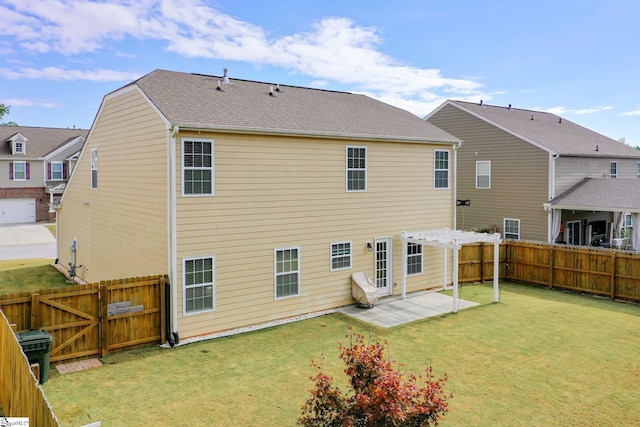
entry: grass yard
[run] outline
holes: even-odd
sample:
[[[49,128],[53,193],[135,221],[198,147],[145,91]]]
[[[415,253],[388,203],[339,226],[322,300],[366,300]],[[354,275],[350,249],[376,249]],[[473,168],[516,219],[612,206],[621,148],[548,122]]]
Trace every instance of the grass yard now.
[[[448,373],[447,391],[454,394],[444,426],[613,426],[640,425],[640,326],[640,306],[523,285],[504,283],[501,292],[501,303],[493,305],[491,285],[467,285],[462,288],[460,297],[480,302],[482,306],[390,329],[377,329],[339,314],[335,314],[260,331],[168,349],[152,347],[110,355],[99,368],[62,376],[53,370],[44,390],[63,426],[76,426],[98,421],[110,426],[170,425],[261,426],[293,426],[300,413],[300,407],[308,396],[311,359],[324,359],[325,372],[332,373],[340,385],[345,382],[336,344],[345,337],[349,325],[368,336],[388,340],[388,353],[408,371],[416,371],[431,363],[437,375]]]
[[[15,293],[26,291],[35,291],[55,287],[68,286],[71,284],[66,283],[66,277],[52,266],[52,259],[24,259],[22,260],[8,260],[0,261],[0,295]]]

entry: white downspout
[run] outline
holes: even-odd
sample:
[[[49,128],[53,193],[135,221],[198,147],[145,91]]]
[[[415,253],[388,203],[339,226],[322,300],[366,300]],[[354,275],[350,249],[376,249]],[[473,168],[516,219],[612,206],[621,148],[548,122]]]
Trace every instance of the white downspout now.
[[[177,289],[178,280],[177,275],[177,229],[176,210],[177,188],[176,181],[177,177],[176,170],[177,155],[176,150],[176,137],[179,131],[179,126],[174,126],[171,130],[169,144],[169,195],[168,200],[169,226],[169,275],[171,286],[171,330],[173,339],[177,340],[178,336]]]
[[[548,203],[555,198],[555,162],[559,155],[560,154],[550,154],[549,159],[549,176],[548,199]],[[553,220],[552,215],[552,211],[550,208],[548,211],[548,223],[547,227],[548,235],[548,243],[553,243],[552,228]]]

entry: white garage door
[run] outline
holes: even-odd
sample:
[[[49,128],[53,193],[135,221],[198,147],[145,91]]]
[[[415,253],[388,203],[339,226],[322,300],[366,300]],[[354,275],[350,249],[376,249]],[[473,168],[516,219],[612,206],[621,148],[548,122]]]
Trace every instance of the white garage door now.
[[[32,223],[36,222],[36,208],[35,199],[31,198],[27,199],[0,199],[0,224],[23,223]]]

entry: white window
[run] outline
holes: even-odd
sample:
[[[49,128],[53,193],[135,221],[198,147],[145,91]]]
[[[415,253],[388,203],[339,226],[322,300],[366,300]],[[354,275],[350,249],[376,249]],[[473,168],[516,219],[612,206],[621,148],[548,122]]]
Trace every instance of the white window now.
[[[625,213],[624,216],[624,221],[621,230],[620,236],[623,238],[631,238],[633,229],[632,226],[632,222],[631,213]]]
[[[638,162],[637,165],[637,177],[640,178],[640,162]]]
[[[339,242],[331,244],[331,271],[333,271],[351,268],[351,261],[352,257],[351,246],[351,241],[345,242]]]
[[[409,242],[407,245],[407,275],[422,274],[423,262],[422,252],[423,246],[419,244]]]
[[[476,189],[489,189],[491,185],[491,161],[476,161]]]
[[[209,311],[214,310],[214,285],[215,257],[198,258],[184,259],[183,265],[184,309],[185,314]]]
[[[29,179],[29,163],[21,161],[19,162],[10,162],[10,179],[18,181],[24,181]]]
[[[275,250],[274,263],[275,281],[275,299],[299,295],[300,277],[299,248],[284,248]]]
[[[50,168],[49,173],[49,179],[52,180],[63,180],[64,178],[64,171],[63,162],[51,162],[49,165]]]
[[[504,218],[504,238],[507,239],[520,240],[520,219],[514,219]]]
[[[186,139],[182,143],[183,159],[183,195],[214,195],[214,144],[212,140]]]
[[[434,155],[434,187],[438,189],[445,189],[449,188],[449,150],[435,150]]]
[[[24,145],[25,144],[21,141],[15,141],[14,144],[14,154],[25,154]]]
[[[617,178],[618,164],[618,162],[616,161],[611,161],[610,164],[610,177],[613,178]]]
[[[91,148],[91,188],[93,189],[97,189],[98,187],[98,150],[97,148],[93,148],[92,150]]]
[[[346,162],[347,170],[346,168],[347,191],[367,191],[367,147],[347,146],[346,153]]]

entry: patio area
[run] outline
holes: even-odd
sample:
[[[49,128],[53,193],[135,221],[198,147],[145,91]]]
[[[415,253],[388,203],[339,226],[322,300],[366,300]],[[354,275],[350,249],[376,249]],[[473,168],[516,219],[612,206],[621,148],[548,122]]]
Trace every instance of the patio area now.
[[[373,324],[377,326],[388,328],[419,320],[452,312],[453,302],[453,297],[438,292],[430,291],[425,291],[408,294],[404,300],[400,295],[381,298],[373,308],[369,309],[358,308],[355,304],[339,309],[338,311],[364,322]],[[478,305],[477,303],[460,299],[459,302],[459,309],[464,309]]]

